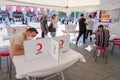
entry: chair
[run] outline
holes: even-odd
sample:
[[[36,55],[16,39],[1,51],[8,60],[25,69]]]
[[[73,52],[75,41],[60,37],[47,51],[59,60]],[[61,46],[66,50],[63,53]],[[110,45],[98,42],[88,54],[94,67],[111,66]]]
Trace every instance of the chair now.
[[[1,51],[0,54],[0,70],[1,68],[1,64],[2,60],[1,57],[7,57],[7,71],[9,71],[9,67],[8,64],[9,66],[8,62],[8,58],[10,54],[9,55],[9,50],[4,50],[6,51]]]
[[[97,62],[97,56],[98,58],[97,51],[98,50],[100,50],[100,54],[104,55],[103,56],[103,60],[105,56],[105,62],[107,65],[107,52],[106,54],[107,48],[101,47],[96,46],[94,54],[93,58],[94,57],[95,58],[95,62]]]
[[[120,52],[120,41],[116,41],[119,40],[120,40],[120,38],[115,38],[112,40],[117,40],[113,42],[112,50],[111,53],[112,51],[111,55],[113,55],[114,50],[115,46],[119,46],[119,54]]]
[[[6,57],[7,59],[7,70],[9,77],[9,79],[11,79],[11,75],[12,65],[12,61],[10,55],[10,50],[3,50],[5,51],[0,51],[0,68],[1,70],[2,57]]]

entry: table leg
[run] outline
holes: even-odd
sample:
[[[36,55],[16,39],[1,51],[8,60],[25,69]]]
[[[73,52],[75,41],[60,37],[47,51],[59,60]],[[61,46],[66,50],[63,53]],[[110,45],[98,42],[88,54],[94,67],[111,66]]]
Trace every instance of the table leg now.
[[[61,72],[62,80],[65,80],[63,72],[61,70],[60,74]]]
[[[60,74],[61,73],[57,73],[55,74],[50,76],[42,80],[47,80],[56,76]]]
[[[30,78],[28,77],[25,78],[28,80],[30,80]]]

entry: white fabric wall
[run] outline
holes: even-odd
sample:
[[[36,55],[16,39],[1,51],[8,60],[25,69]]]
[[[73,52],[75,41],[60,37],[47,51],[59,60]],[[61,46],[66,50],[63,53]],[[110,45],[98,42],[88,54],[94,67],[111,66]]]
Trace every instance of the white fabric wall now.
[[[120,8],[118,9],[108,10],[107,13],[111,15],[110,16],[113,20],[113,21],[117,22],[120,21]]]

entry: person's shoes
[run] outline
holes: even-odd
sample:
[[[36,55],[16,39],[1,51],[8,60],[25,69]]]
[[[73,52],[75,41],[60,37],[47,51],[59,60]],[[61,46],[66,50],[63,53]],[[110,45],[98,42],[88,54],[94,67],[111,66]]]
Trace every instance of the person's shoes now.
[[[97,56],[100,56],[101,52],[100,54],[100,50],[98,50]]]
[[[78,43],[79,42],[76,42],[76,47]]]

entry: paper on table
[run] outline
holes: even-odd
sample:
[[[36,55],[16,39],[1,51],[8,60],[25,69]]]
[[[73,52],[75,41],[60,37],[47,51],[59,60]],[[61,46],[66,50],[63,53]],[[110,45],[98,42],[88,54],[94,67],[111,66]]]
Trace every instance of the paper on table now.
[[[91,45],[87,45],[89,46],[85,48],[86,50],[90,52],[92,49],[93,49]]]

